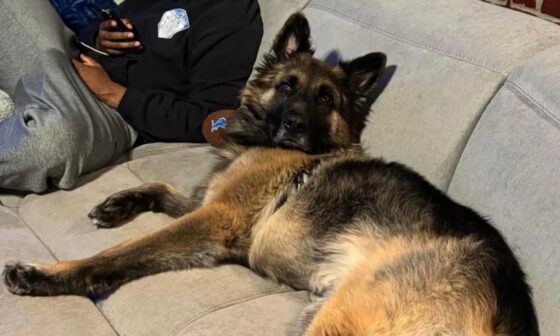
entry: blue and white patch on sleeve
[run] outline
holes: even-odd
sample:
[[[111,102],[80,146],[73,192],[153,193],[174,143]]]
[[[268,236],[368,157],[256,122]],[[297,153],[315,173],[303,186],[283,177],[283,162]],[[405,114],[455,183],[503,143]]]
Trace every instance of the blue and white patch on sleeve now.
[[[162,16],[158,25],[158,38],[170,39],[179,32],[190,28],[190,24],[188,16],[186,10],[179,8],[166,11]]]
[[[227,125],[227,119],[224,117],[222,117],[216,120],[211,120],[211,132],[215,132],[226,127]]]

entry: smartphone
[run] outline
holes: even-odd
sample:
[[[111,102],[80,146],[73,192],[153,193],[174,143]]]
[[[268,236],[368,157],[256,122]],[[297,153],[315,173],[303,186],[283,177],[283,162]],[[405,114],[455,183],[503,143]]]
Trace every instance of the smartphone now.
[[[125,32],[130,30],[129,29],[124,23],[122,20],[113,10],[109,9],[101,9],[99,12],[105,21],[106,20],[112,20],[116,21],[117,25],[118,26],[114,29],[121,32]]]

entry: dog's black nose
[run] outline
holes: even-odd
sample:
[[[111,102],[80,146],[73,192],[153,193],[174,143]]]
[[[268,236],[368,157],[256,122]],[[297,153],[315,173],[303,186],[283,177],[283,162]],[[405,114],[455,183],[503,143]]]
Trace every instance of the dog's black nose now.
[[[286,131],[293,134],[297,134],[306,132],[308,128],[308,123],[305,117],[301,115],[291,114],[293,115],[288,116],[283,122],[283,126]]]

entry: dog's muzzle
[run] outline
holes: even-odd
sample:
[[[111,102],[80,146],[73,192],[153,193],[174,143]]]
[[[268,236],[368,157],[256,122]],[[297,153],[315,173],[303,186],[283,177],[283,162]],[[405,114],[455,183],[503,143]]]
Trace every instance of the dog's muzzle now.
[[[274,138],[274,143],[281,147],[297,149],[305,151],[310,151],[310,145],[308,122],[304,116],[295,114],[289,114],[282,122]]]

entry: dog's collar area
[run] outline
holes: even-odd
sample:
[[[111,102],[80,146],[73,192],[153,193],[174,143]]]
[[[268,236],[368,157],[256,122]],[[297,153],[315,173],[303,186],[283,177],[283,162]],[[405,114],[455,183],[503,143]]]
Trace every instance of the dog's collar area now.
[[[306,169],[302,169],[294,176],[292,184],[292,188],[294,188],[294,192],[296,192],[307,183],[311,175],[310,171]]]
[[[287,190],[282,195],[279,199],[274,211],[275,212],[287,202],[288,198],[292,196],[300,190],[308,181],[311,176],[311,171],[307,169],[301,169],[296,173],[292,179],[292,182]]]

